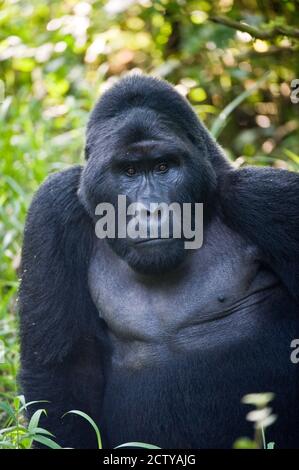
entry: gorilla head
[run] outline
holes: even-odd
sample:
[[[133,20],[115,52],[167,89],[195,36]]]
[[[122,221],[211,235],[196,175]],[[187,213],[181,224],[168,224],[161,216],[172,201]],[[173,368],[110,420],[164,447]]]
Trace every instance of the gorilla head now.
[[[145,208],[149,208],[151,203],[181,203],[207,202],[211,197],[216,183],[215,168],[220,161],[223,166],[223,157],[219,158],[219,149],[201,124],[185,99],[181,96],[166,82],[148,77],[131,75],[121,81],[104,94],[95,107],[91,115],[87,130],[86,155],[87,163],[82,175],[79,195],[90,215],[95,219],[95,207],[102,202],[112,203],[117,213],[118,195],[125,195],[127,203],[142,203]],[[107,240],[114,251],[120,256],[135,270],[147,274],[154,274],[173,269],[181,263],[185,255],[183,238],[171,238],[171,231],[169,238],[150,238],[146,239],[116,238]]]

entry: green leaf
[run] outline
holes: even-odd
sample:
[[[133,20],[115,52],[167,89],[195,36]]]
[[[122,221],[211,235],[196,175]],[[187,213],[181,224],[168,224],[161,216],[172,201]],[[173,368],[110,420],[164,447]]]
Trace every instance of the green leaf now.
[[[23,403],[22,407],[19,409],[19,413],[20,412],[24,410],[27,410],[27,407],[32,405],[34,404],[45,403],[49,403],[49,401],[47,400],[40,400],[38,401],[32,401],[27,403]]]
[[[0,435],[7,434],[11,435],[17,432],[22,433],[23,431],[23,433],[27,432],[27,430],[24,426],[20,425],[16,425],[12,426],[0,429]]]
[[[52,433],[45,429],[40,427],[35,427],[37,428],[33,428],[31,432],[33,434],[41,434],[49,436],[55,438],[55,434],[54,436]]]
[[[43,413],[46,415],[46,410],[44,409],[40,409],[36,411],[35,411],[30,420],[28,426],[28,431],[31,435],[33,433],[33,429],[37,428],[40,418]]]
[[[5,449],[9,448],[10,449],[14,447],[14,444],[13,446],[12,442],[5,440],[4,441],[0,441],[0,449],[3,448],[7,448]]]
[[[63,417],[67,415],[68,414],[73,414],[78,415],[82,417],[90,423],[94,430],[96,434],[98,446],[99,449],[102,449],[102,442],[100,432],[98,427],[93,419],[85,413],[79,410],[71,410],[63,415]]]
[[[284,149],[284,152],[288,158],[289,158],[295,163],[299,165],[299,155],[296,154],[288,149]]]
[[[258,447],[255,441],[245,437],[243,437],[236,440],[233,446],[234,449],[257,449]]]
[[[161,449],[161,448],[154,445],[141,442],[127,442],[129,443],[125,443],[114,448],[118,449],[116,448],[134,447],[149,449]]]
[[[61,449],[61,446],[60,446],[55,442],[53,440],[41,435],[34,435],[33,437],[32,435],[33,441],[38,442],[52,449]]]
[[[4,410],[11,419],[13,419],[13,421],[16,421],[16,415],[14,411],[11,406],[6,403],[0,403],[0,409]]]

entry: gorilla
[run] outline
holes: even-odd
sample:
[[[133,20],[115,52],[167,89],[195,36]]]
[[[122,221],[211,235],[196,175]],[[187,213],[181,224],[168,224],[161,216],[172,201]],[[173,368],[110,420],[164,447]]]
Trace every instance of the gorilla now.
[[[273,440],[279,448],[299,447],[299,369],[291,360],[291,343],[299,334],[299,175],[290,171],[258,167],[234,168],[184,98],[168,82],[143,75],[128,75],[103,94],[91,113],[86,134],[86,162],[50,176],[37,192],[30,207],[24,233],[20,298],[21,360],[20,382],[27,402],[44,399],[48,402],[27,407],[29,418],[38,407],[48,409],[40,424],[53,433],[61,447],[96,448],[96,438],[89,424],[80,417],[64,413],[73,409],[81,410],[94,419],[100,429],[104,447],[111,448],[126,442],[140,441],[166,448],[231,448],[238,437],[253,434],[252,425],[245,420],[248,409],[240,400],[247,393],[274,392],[273,408],[279,419],[267,430],[267,440]],[[197,249],[185,249],[183,237],[147,237],[143,239],[131,237],[100,238],[95,235],[96,206],[106,201],[116,208],[119,195],[126,195],[127,203],[142,202],[148,216],[150,202],[203,203],[203,245]]]

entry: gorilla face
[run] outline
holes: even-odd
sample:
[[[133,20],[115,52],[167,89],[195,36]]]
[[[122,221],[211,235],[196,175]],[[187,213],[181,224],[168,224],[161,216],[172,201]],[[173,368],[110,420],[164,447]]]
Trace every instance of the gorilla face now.
[[[104,123],[95,121],[89,128],[87,143],[87,151],[88,161],[83,171],[79,193],[80,198],[90,215],[95,220],[95,208],[101,201],[113,204],[118,221],[118,195],[126,195],[126,204],[141,203],[143,208],[143,217],[148,218],[151,214],[151,203],[166,204],[178,203],[181,208],[183,203],[205,202],[214,182],[214,174],[204,158],[205,148],[198,148],[176,123],[172,123],[171,118],[163,116],[151,109],[139,107],[118,114]],[[118,225],[116,229],[116,237],[106,239],[113,250],[135,270],[144,274],[156,274],[174,269],[183,261],[186,254],[184,247],[184,238],[174,238],[171,222],[168,239],[160,237],[161,219],[161,212],[156,220],[159,227],[159,238],[151,238],[149,232],[147,238],[133,238],[128,235],[124,238],[118,238]],[[133,216],[127,215],[126,221],[127,227]]]
[[[162,238],[161,233],[162,213],[156,213],[156,222],[157,236],[152,238],[149,229],[150,216],[154,215],[151,204],[165,204],[169,205],[174,202],[180,203],[184,201],[183,190],[186,152],[184,147],[166,138],[159,140],[148,137],[123,147],[125,151],[125,156],[120,154],[113,156],[111,160],[111,169],[113,180],[113,187],[118,188],[119,194],[126,195],[127,207],[132,203],[142,204],[142,211],[139,220],[146,223],[146,238],[133,238],[128,234],[125,239],[118,238],[108,239],[108,243],[117,254],[127,261],[132,268],[144,274],[154,274],[163,272],[174,268],[181,263],[185,255],[183,238],[174,238],[171,222],[169,228],[169,237]],[[128,227],[134,216],[127,215],[126,222]]]

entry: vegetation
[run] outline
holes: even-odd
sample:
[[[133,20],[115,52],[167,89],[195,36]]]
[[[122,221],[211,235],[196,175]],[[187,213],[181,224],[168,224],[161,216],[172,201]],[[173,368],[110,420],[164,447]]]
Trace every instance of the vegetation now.
[[[32,402],[26,403],[24,396],[20,395],[13,400],[12,406],[6,403],[1,403],[0,408],[5,414],[6,420],[6,424],[4,428],[0,429],[0,449],[31,449],[36,442],[52,449],[62,449],[55,440],[55,436],[45,429],[39,426],[39,422],[42,414],[46,414],[46,410],[42,408],[35,411],[28,423],[24,423],[23,413],[30,406],[41,402]],[[255,410],[251,411],[247,414],[247,420],[253,422],[255,431],[254,439],[243,437],[239,438],[234,444],[234,449],[273,449],[275,444],[272,442],[266,443],[265,429],[269,426],[276,420],[276,416],[272,414],[272,409],[268,406],[274,396],[270,393],[262,394],[250,394],[243,397],[243,403],[255,406]],[[98,449],[102,449],[102,441],[100,431],[97,425],[90,416],[79,410],[71,410],[66,414],[75,414],[86,420],[93,429],[97,439],[97,445]],[[126,442],[115,448],[131,448],[158,449],[160,448],[151,444],[140,442]],[[60,418],[65,419],[65,415]]]
[[[0,362],[2,347],[5,351],[4,363],[0,364],[0,400],[19,409],[26,405],[16,398],[18,391],[16,377],[18,368],[17,293],[22,233],[26,212],[33,193],[48,174],[83,160],[84,130],[90,109],[97,97],[121,75],[129,71],[142,71],[163,77],[175,84],[178,90],[190,100],[199,116],[218,138],[237,167],[247,164],[266,165],[297,170],[299,166],[298,143],[298,117],[299,105],[290,100],[292,79],[299,78],[299,56],[298,1],[218,0],[211,2],[204,0],[63,0],[0,0],[0,238]],[[31,446],[33,429],[38,428],[37,415],[31,427],[29,422],[24,446]],[[0,410],[0,428],[6,426],[8,408]],[[52,439],[49,435],[38,430],[41,439]]]

